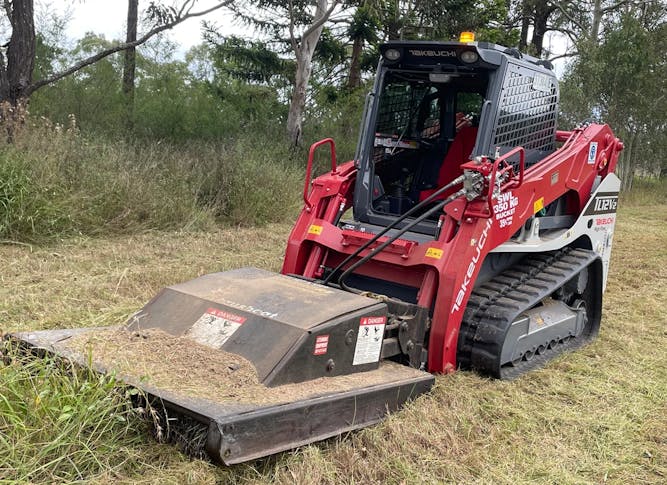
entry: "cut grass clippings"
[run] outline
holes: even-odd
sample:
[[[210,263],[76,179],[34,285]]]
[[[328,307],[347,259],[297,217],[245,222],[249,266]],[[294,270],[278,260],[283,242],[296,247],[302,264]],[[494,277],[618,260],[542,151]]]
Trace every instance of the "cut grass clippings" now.
[[[82,479],[96,483],[413,483],[659,483],[667,481],[667,247],[667,210],[662,204],[626,206],[621,202],[600,336],[592,345],[560,357],[542,369],[512,382],[495,381],[466,372],[437,377],[436,388],[378,426],[245,465],[222,469],[204,460],[192,460],[177,452],[177,447],[155,443],[134,416],[106,430],[94,439],[83,433],[98,421],[111,422],[115,412],[103,409],[93,417],[81,412],[88,406],[114,392],[93,379],[91,395],[61,388],[72,385],[65,376],[54,374],[45,381],[30,377],[49,363],[38,363],[33,371],[14,366],[0,366],[0,387],[5,403],[0,420],[0,480],[52,483]],[[164,286],[211,272],[251,265],[279,271],[289,225],[272,225],[258,229],[228,229],[205,234],[160,232],[107,239],[73,239],[54,247],[1,246],[0,259],[3,268],[0,289],[0,321],[4,331],[118,324]],[[47,410],[31,411],[36,395],[44,389],[56,389],[65,396],[79,394],[81,403],[73,405],[59,396],[51,407],[58,408],[35,435],[39,421],[32,417]],[[72,406],[72,418],[79,421],[80,438],[72,439],[58,420],[65,406]],[[90,461],[69,463],[65,456],[91,456]]]

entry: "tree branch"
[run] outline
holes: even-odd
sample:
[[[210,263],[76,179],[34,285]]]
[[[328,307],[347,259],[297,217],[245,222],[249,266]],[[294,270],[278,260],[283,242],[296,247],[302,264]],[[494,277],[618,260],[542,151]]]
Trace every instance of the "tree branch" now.
[[[144,43],[157,34],[172,28],[188,19],[203,16],[229,4],[234,0],[225,0],[205,10],[197,12],[190,12],[192,5],[187,9],[187,13],[181,16],[182,8],[178,15],[173,21],[153,28],[136,41],[121,43],[80,61],[68,68],[31,84],[26,90],[26,96],[30,96],[36,90],[46,85],[51,84],[81,69],[115,53],[129,48],[138,46]],[[182,7],[184,7],[193,0],[187,0]]]
[[[578,21],[571,16],[563,7],[560,3],[556,3],[555,6],[567,19],[580,29],[581,33],[586,32],[586,28]]]
[[[297,57],[298,55],[298,46],[297,41],[295,37],[294,30],[293,0],[289,0],[289,27],[290,43],[294,52]]]
[[[566,53],[552,57],[547,60],[550,62],[554,62],[552,61],[560,59],[562,58],[575,57],[579,55],[579,53],[577,52],[569,52],[571,53]]]
[[[312,33],[326,22],[332,13],[335,8],[338,4],[338,0],[334,0],[330,8],[325,12],[324,12],[320,18],[315,20],[301,36],[301,42]]]
[[[622,0],[620,1],[607,7],[599,9],[601,10],[599,11],[603,14],[607,13],[611,11],[615,10],[620,7],[628,4],[629,3],[635,3],[631,1],[633,0]]]
[[[186,0],[181,7],[181,8],[178,13],[177,18],[183,16],[184,13],[189,14],[190,11],[194,5],[194,0]]]

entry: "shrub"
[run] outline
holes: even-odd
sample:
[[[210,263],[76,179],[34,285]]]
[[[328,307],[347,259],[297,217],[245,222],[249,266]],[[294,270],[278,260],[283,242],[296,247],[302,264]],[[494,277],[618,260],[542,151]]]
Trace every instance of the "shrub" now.
[[[29,165],[23,158],[21,153],[15,150],[7,150],[0,153],[0,238],[7,239],[27,238],[31,239],[39,235],[49,236],[70,228],[71,222],[67,209],[61,204],[62,198],[61,189],[55,186],[41,185],[35,181]]]
[[[622,193],[621,198],[621,204],[631,206],[661,205],[667,203],[667,180],[664,178],[641,178],[637,177],[633,182],[632,190]]]

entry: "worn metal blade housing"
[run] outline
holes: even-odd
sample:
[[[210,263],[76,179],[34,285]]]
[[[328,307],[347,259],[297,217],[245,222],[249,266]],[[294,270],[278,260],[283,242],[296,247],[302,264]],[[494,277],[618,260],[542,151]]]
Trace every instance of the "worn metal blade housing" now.
[[[310,390],[297,400],[278,392],[274,401],[257,403],[202,398],[158,387],[145,379],[138,370],[118,376],[124,381],[143,390],[149,400],[162,409],[172,428],[198,426],[198,453],[205,452],[216,461],[232,464],[255,459],[377,423],[388,413],[399,409],[407,401],[429,390],[434,382],[433,375],[400,364],[379,360],[388,307],[377,300],[322,286],[300,279],[251,268],[206,275],[191,281],[166,288],[131,318],[126,327],[130,330],[158,329],[210,347],[212,352],[219,350],[243,356],[255,366],[259,380],[266,388],[299,383]],[[93,335],[101,329],[81,329],[18,332],[8,336],[31,349],[48,352],[87,365],[92,361],[79,350],[69,345],[73,337],[85,333]],[[93,357],[92,364],[97,371],[105,373],[114,370],[114,361],[98,362]]]
[[[376,300],[303,280],[254,268],[244,268],[230,271],[206,275],[193,280],[166,288],[129,320],[130,329],[159,329],[174,335],[188,337],[205,345],[240,355],[252,362],[262,383],[268,386],[299,382],[319,377],[344,375],[378,368],[383,332],[387,314],[387,305]],[[374,334],[360,344],[358,336],[360,330]]]

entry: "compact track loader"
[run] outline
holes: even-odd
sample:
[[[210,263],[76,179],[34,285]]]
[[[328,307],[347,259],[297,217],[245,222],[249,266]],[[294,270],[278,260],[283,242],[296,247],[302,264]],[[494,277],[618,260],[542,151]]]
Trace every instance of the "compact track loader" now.
[[[301,212],[290,235],[281,274],[250,268],[211,274],[163,289],[117,333],[99,329],[77,329],[16,333],[9,337],[28,347],[92,365],[101,372],[116,372],[127,382],[140,388],[166,418],[162,426],[194,452],[228,464],[243,462],[373,424],[433,386],[433,374],[468,368],[499,379],[513,379],[567,350],[586,344],[598,333],[615,223],[619,179],[613,174],[622,145],[607,125],[584,124],[569,132],[557,130],[558,83],[549,63],[494,44],[471,42],[400,42],[382,44],[378,74],[366,102],[355,159],[338,166],[333,139],[323,140],[311,146]],[[154,356],[145,350],[128,357],[131,345],[154,339],[158,331],[172,339],[157,361],[172,373],[160,380],[138,364]],[[331,170],[311,181],[314,152],[323,145],[331,151]],[[103,332],[124,342],[96,355],[95,338]],[[238,378],[230,389],[222,388],[246,367],[251,366],[254,382],[247,389]],[[183,365],[176,361],[179,352],[187,357]]]

